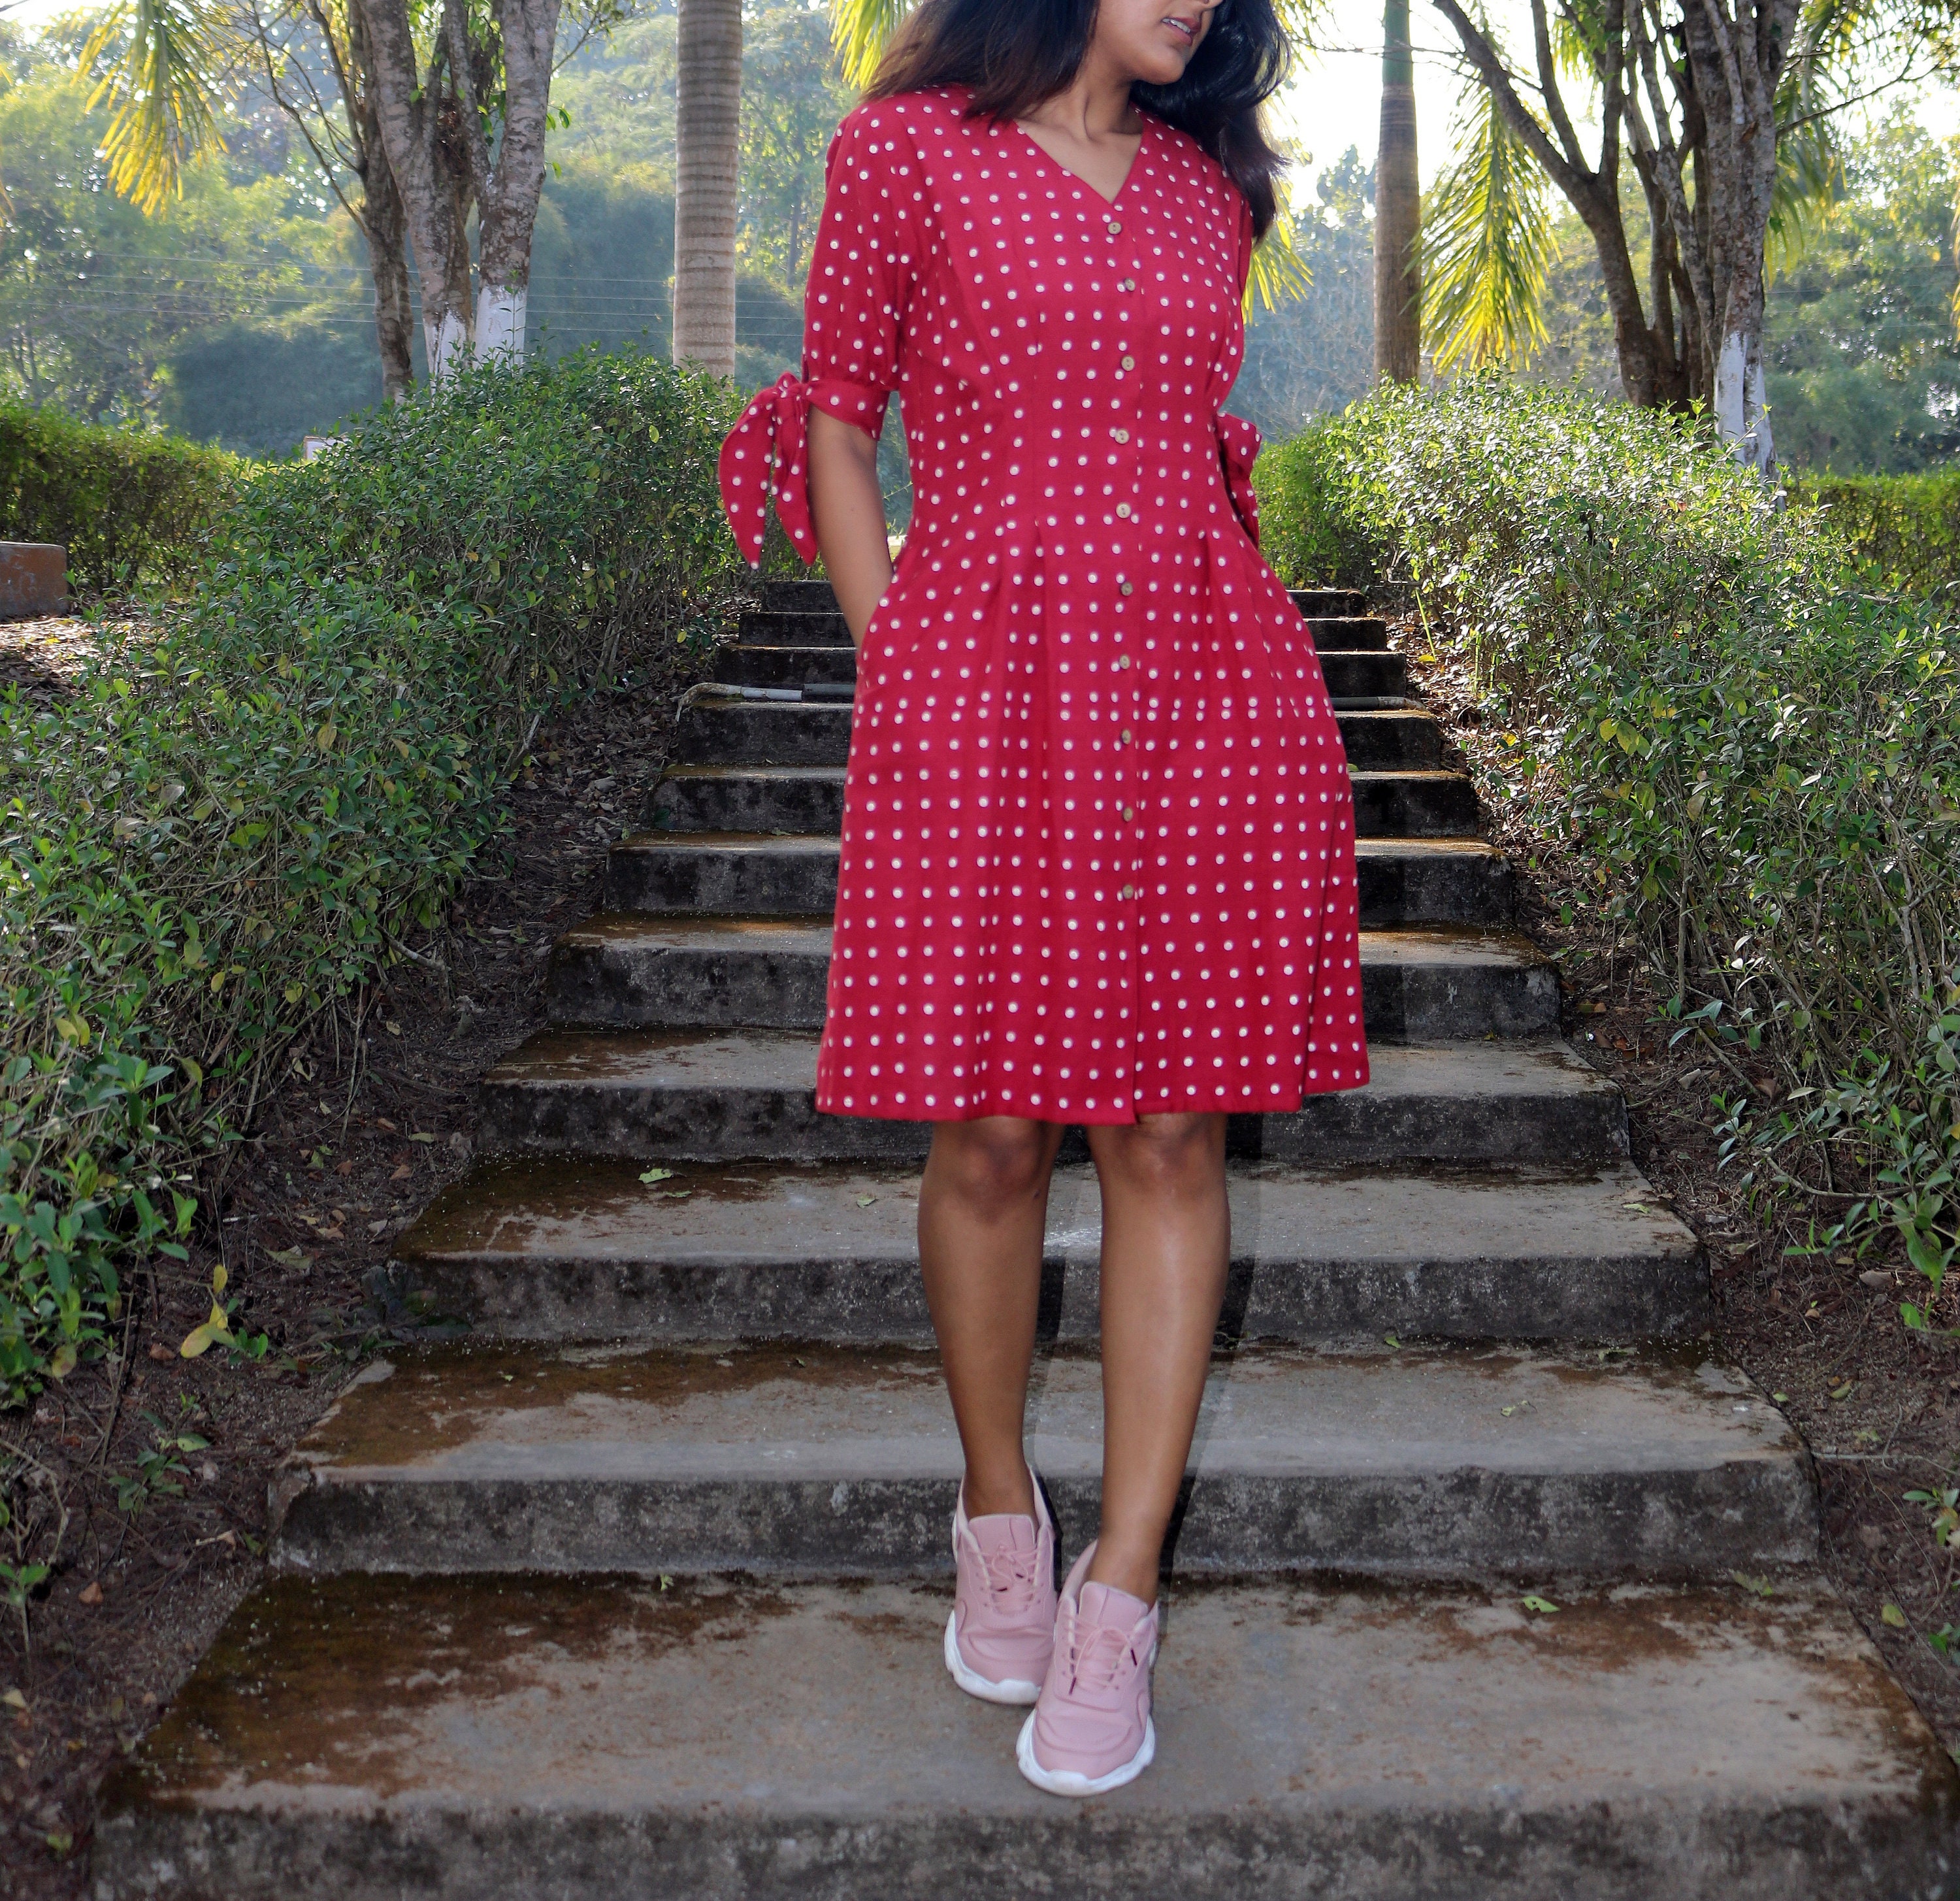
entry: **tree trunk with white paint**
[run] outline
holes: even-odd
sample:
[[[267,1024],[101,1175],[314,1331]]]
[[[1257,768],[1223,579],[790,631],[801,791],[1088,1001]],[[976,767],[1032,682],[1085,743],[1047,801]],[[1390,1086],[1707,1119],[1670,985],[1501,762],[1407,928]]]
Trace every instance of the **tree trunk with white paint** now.
[[[389,166],[402,202],[422,298],[425,345],[431,380],[440,381],[469,360],[472,316],[466,222],[469,201],[468,183],[457,177],[457,157],[452,144],[458,107],[446,51],[440,47],[431,57],[426,76],[421,73],[405,0],[360,0],[374,62],[375,113]]]
[[[673,302],[672,355],[676,363],[690,362],[718,375],[733,375],[735,366],[735,249],[739,186],[739,117],[742,46],[741,0],[679,0],[677,40],[678,90],[676,131],[675,272]]]
[[[1707,396],[1720,434],[1738,457],[1765,473],[1774,465],[1763,361],[1764,253],[1777,172],[1777,92],[1799,30],[1799,0],[1687,0],[1678,13],[1671,0],[1603,0],[1589,45],[1602,132],[1599,164],[1588,162],[1562,98],[1547,0],[1532,0],[1538,103],[1528,103],[1482,23],[1459,0],[1434,0],[1453,28],[1479,81],[1491,88],[1513,129],[1571,202],[1594,237],[1615,323],[1624,392],[1634,403],[1680,404]],[[1632,263],[1618,189],[1623,129],[1653,224],[1650,317]]]
[[[267,6],[254,1],[238,14],[261,61],[259,81],[297,129],[327,183],[361,234],[368,250],[384,401],[402,401],[412,390],[413,315],[408,270],[406,211],[386,156],[376,97],[374,61],[364,14],[357,0],[332,11],[318,1],[274,0]],[[323,65],[332,84],[331,94],[314,79]],[[342,175],[359,183],[358,202],[349,196]],[[317,53],[305,46],[308,32],[318,37]]]
[[[500,134],[493,158],[483,126],[463,0],[446,0],[444,18],[452,68],[461,75],[458,89],[461,125],[479,210],[479,253],[475,347],[479,361],[517,361],[523,355],[532,241],[546,169],[545,149],[556,31],[561,14],[561,0],[497,0],[496,16],[501,49],[504,85]]]

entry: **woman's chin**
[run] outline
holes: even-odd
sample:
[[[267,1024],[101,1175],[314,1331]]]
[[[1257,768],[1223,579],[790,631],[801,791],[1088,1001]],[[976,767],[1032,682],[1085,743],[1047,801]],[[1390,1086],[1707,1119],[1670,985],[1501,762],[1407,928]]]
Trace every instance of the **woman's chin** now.
[[[1182,78],[1193,54],[1191,51],[1153,49],[1149,56],[1138,60],[1138,69],[1133,75],[1132,83],[1162,88],[1174,84]]]

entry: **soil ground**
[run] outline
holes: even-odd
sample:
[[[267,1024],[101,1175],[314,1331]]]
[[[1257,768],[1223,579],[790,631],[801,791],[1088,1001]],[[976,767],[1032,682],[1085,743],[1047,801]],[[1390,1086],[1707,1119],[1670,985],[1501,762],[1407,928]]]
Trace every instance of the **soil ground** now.
[[[514,828],[504,866],[459,893],[447,925],[364,998],[358,1021],[324,1029],[297,1058],[220,1186],[218,1219],[182,1270],[154,1274],[138,1291],[122,1353],[53,1386],[27,1410],[0,1418],[0,1474],[12,1466],[17,1548],[56,1565],[49,1587],[0,1637],[0,1890],[26,1901],[74,1901],[84,1894],[94,1791],[116,1753],[132,1749],[233,1607],[259,1578],[269,1474],[367,1352],[417,1329],[377,1291],[390,1240],[435,1191],[468,1165],[472,1092],[485,1068],[542,1021],[539,966],[556,931],[594,909],[607,846],[634,823],[661,766],[686,672],[663,659],[546,730],[513,798]],[[1829,1574],[1949,1748],[1960,1746],[1960,1674],[1927,1640],[1948,1628],[1960,1571],[1910,1489],[1939,1490],[1960,1466],[1960,1352],[1907,1334],[1896,1310],[1910,1277],[1894,1259],[1795,1260],[1717,1164],[1708,1060],[1686,1043],[1673,1050],[1638,966],[1604,953],[1587,919],[1566,925],[1551,900],[1550,848],[1497,810],[1497,833],[1523,873],[1526,925],[1561,963],[1570,1040],[1627,1092],[1637,1157],[1660,1196],[1707,1240],[1715,1266],[1720,1345],[1783,1405],[1818,1458]],[[207,1311],[211,1271],[221,1259],[248,1301],[245,1320],[272,1340],[263,1361],[180,1358],[177,1346]],[[1464,680],[1439,661],[1412,668],[1467,756],[1491,754]],[[61,690],[72,635],[43,623],[14,664],[41,690]]]

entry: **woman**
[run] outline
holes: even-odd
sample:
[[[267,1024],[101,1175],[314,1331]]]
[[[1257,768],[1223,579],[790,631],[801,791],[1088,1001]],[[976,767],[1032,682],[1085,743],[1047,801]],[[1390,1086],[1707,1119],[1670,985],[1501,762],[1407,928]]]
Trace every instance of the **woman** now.
[[[944,1660],[960,1688],[994,1702],[1034,1705],[1017,1747],[1022,1772],[1045,1790],[1085,1796],[1131,1781],[1153,1759],[1150,1696],[1162,1549],[1190,1450],[1228,1267],[1225,1118],[1364,1083],[1351,802],[1343,752],[1308,630],[1256,549],[1251,426],[1219,413],[1242,354],[1242,293],[1281,161],[1262,136],[1258,110],[1284,73],[1287,49],[1267,0],[925,0],[836,138],[806,299],[805,373],[758,396],[723,451],[723,494],[747,554],[758,557],[768,492],[806,560],[820,550],[860,654],[818,1103],[828,1113],[933,1122],[918,1220],[924,1278],[966,1465],[952,1532],[958,1578]],[[1101,1531],[1055,1592],[1053,1524],[1023,1450],[1048,1181],[1063,1127],[1085,1124],[1101,1187],[1105,1457]],[[894,572],[874,456],[892,391],[902,400],[915,511]]]

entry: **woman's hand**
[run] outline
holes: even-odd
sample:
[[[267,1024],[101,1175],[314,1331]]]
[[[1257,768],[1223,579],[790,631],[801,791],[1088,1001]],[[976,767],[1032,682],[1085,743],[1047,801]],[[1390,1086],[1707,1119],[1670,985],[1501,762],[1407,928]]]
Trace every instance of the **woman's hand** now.
[[[892,576],[886,521],[877,468],[877,443],[864,431],[821,409],[812,409],[808,435],[809,473],[812,512],[819,551],[854,643],[861,646],[869,623]]]

